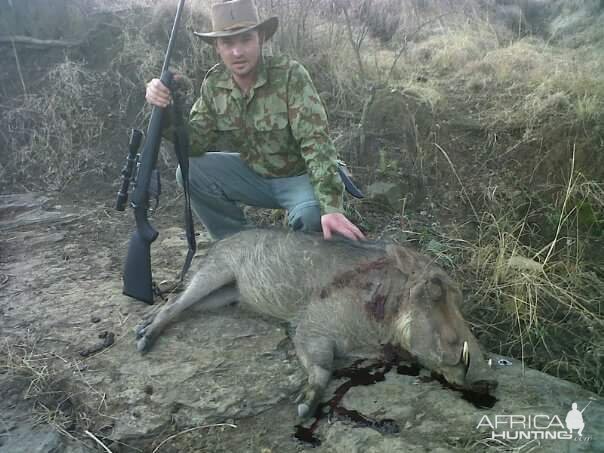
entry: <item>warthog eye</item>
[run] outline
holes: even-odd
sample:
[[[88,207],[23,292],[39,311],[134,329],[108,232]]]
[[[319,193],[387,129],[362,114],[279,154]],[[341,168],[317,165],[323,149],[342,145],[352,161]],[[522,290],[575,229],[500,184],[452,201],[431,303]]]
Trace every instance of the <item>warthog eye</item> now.
[[[435,301],[437,300],[441,300],[443,294],[442,283],[441,279],[437,277],[432,277],[427,287],[428,293],[431,299]]]

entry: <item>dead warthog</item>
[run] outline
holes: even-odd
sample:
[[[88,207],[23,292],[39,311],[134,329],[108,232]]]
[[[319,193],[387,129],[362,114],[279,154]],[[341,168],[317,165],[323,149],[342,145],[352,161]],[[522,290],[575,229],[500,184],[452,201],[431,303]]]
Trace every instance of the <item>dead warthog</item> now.
[[[298,415],[303,416],[312,414],[331,376],[334,356],[349,355],[373,356],[387,344],[406,351],[416,358],[421,365],[440,374],[454,386],[485,393],[495,388],[496,384],[477,341],[466,325],[458,309],[462,296],[459,288],[431,259],[407,247],[391,244],[363,242],[356,243],[342,240],[324,241],[321,236],[275,230],[246,230],[214,244],[185,292],[173,303],[162,308],[137,327],[137,348],[146,352],[171,320],[193,304],[200,304],[205,308],[217,308],[237,301],[252,310],[290,322],[295,330],[294,342],[297,354],[308,373],[308,382],[299,398]]]

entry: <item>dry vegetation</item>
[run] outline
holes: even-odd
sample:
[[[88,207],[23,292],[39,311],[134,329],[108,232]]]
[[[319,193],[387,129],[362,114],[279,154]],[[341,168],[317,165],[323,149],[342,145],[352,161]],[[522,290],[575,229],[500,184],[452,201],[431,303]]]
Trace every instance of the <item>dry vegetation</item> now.
[[[91,98],[95,95],[89,87],[100,84],[99,75],[89,70],[81,63],[66,59],[50,70],[42,83],[47,87],[41,94],[25,94],[9,101],[2,110],[2,121],[8,130],[7,148],[12,151],[6,167],[10,175],[4,175],[3,181],[22,181],[25,186],[60,190],[64,189],[71,179],[81,173],[98,171],[93,149],[103,131],[104,122],[94,111],[94,105]]]
[[[436,131],[418,122],[417,148],[423,152],[420,168],[434,202],[443,191],[432,176],[446,174],[454,188],[472,210],[457,212],[456,223],[470,222],[471,227],[452,239],[449,231],[430,232],[421,242],[456,269],[472,302],[467,311],[476,329],[491,350],[523,358],[527,364],[568,379],[599,393],[603,392],[604,322],[604,256],[602,252],[604,225],[603,145],[604,141],[604,59],[601,52],[604,36],[599,24],[604,14],[601,2],[553,1],[538,9],[535,2],[506,2],[506,9],[493,0],[454,2],[442,0],[377,0],[329,1],[259,0],[262,15],[280,15],[281,27],[268,51],[290,53],[308,66],[328,107],[336,135],[353,135],[362,119],[364,103],[374,88],[384,87],[413,93],[429,105],[435,122],[449,125]],[[66,189],[72,178],[85,172],[106,175],[115,183],[125,146],[106,145],[125,142],[126,127],[143,122],[142,89],[145,80],[158,74],[172,17],[173,3],[133,0],[112,14],[119,15],[119,32],[112,37],[113,53],[101,66],[88,65],[86,55],[65,51],[40,81],[22,80],[23,93],[5,94],[0,106],[0,141],[4,151],[0,159],[1,190]],[[203,74],[213,63],[212,51],[193,40],[190,30],[208,26],[204,11],[188,9],[175,60],[175,68],[186,76],[189,96],[198,89]],[[351,203],[348,208],[360,222],[369,214],[370,203]],[[382,169],[395,168],[387,176],[395,181],[406,162],[382,162]],[[471,130],[469,142],[455,145],[447,137]],[[382,219],[373,223],[373,234],[380,234],[392,215],[381,213]],[[451,162],[444,160],[433,144],[438,141],[451,155]],[[490,163],[490,173],[476,173],[476,162]],[[32,385],[43,382],[42,370],[33,370]],[[13,351],[9,364],[30,363]],[[26,50],[14,47],[16,62]],[[354,161],[350,148],[342,152]],[[452,179],[452,162],[459,173]]]
[[[600,394],[604,391],[602,376],[603,371],[604,340],[602,336],[602,295],[604,288],[602,257],[589,252],[588,248],[594,245],[594,228],[602,228],[595,225],[592,205],[600,213],[604,207],[601,186],[576,175],[570,175],[564,198],[557,204],[546,205],[541,222],[535,222],[535,206],[527,205],[515,208],[523,217],[501,211],[497,214],[486,212],[480,222],[478,240],[467,248],[467,272],[475,290],[473,316],[484,333],[483,340],[507,355],[524,358],[527,363],[553,374],[578,383]],[[596,234],[601,237],[601,229]]]
[[[67,437],[73,438],[69,431],[73,430],[77,422],[81,426],[85,426],[83,406],[75,403],[76,396],[68,390],[68,380],[65,375],[58,372],[52,363],[58,359],[67,362],[51,353],[37,351],[37,341],[30,333],[18,341],[8,341],[6,338],[0,346],[0,380],[12,382],[11,387],[15,393],[21,393],[25,402],[32,402],[32,413],[35,425],[42,424],[50,425]]]

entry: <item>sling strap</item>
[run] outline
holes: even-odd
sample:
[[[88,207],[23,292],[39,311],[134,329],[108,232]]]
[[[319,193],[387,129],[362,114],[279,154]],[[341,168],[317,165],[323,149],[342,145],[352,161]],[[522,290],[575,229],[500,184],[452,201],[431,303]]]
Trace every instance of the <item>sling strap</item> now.
[[[178,91],[175,86],[173,90],[172,116],[174,127],[174,148],[180,169],[182,178],[185,201],[184,219],[185,221],[185,229],[188,246],[188,252],[180,276],[180,281],[182,282],[189,268],[197,248],[191,207],[189,181],[189,154],[190,144],[187,126],[183,120],[181,103],[178,95]]]

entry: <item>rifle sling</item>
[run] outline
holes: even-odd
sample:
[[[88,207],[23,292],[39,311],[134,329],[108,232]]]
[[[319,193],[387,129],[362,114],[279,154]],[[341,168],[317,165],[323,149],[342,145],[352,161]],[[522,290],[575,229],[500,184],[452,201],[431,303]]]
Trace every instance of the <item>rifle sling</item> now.
[[[188,244],[188,251],[180,276],[180,281],[182,282],[189,268],[196,251],[196,241],[190,200],[189,177],[189,146],[190,146],[188,134],[186,127],[183,123],[179,107],[174,106],[172,114],[175,120],[174,137],[174,148],[175,152],[181,172],[185,201],[185,210],[184,212],[186,236]]]

